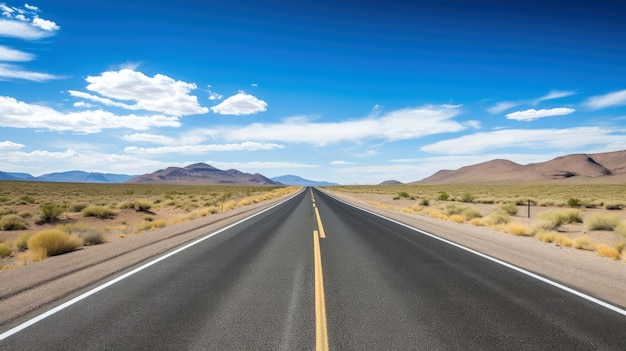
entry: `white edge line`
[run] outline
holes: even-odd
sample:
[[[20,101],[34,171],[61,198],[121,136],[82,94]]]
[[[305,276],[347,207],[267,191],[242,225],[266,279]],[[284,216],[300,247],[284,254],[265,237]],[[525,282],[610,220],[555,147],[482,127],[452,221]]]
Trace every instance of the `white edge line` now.
[[[199,243],[225,231],[274,208],[298,196],[303,191],[300,191],[295,194],[278,203],[238,221],[191,242],[177,249],[146,263],[139,267],[84,293],[52,309],[25,322],[1,334],[0,335],[0,341],[1,341],[49,317],[82,300],[123,280],[153,265],[185,250]]]
[[[360,210],[379,217],[412,230],[432,238],[456,247],[511,269],[562,290],[582,298],[620,314],[626,317],[626,310],[603,301],[599,299],[576,290],[554,281],[514,265],[464,246],[454,242],[401,222],[363,208],[347,202],[325,192],[329,196],[345,204]]]

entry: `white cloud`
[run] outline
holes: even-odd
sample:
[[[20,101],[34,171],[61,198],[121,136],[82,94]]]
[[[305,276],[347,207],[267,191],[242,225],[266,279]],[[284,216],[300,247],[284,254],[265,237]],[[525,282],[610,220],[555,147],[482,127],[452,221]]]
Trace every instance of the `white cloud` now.
[[[53,21],[43,19],[39,17],[35,17],[32,22],[33,25],[45,31],[50,32],[55,31],[60,29],[60,27]]]
[[[131,154],[155,155],[172,154],[200,154],[212,152],[243,151],[251,151],[264,150],[281,149],[285,147],[279,144],[251,142],[244,142],[242,143],[220,144],[194,145],[172,146],[167,146],[150,148],[128,147],[124,149],[125,152]]]
[[[166,136],[142,133],[137,133],[129,135],[123,135],[122,139],[129,142],[142,143],[148,143],[166,145],[171,145],[175,143],[174,139]]]
[[[576,91],[563,91],[553,90],[548,93],[548,94],[534,100],[532,103],[537,104],[543,101],[557,99],[569,96],[576,94]]]
[[[522,111],[517,111],[506,115],[507,119],[515,120],[520,121],[532,121],[541,118],[553,116],[557,116],[570,114],[576,111],[575,109],[569,108],[554,108],[550,109],[539,109],[541,110],[530,109]]]
[[[122,69],[118,71],[107,71],[98,76],[90,76],[85,79],[89,84],[86,88],[101,95],[102,97],[78,91],[70,91],[70,95],[102,103],[109,106],[114,106],[132,110],[144,110],[158,112],[176,116],[180,116],[196,114],[203,114],[209,112],[208,108],[199,105],[196,96],[188,94],[196,88],[196,84],[179,81],[158,73],[153,77],[149,77],[140,72],[129,69]],[[135,101],[134,105],[120,101]],[[115,101],[111,99],[122,100]]]
[[[35,59],[35,55],[25,52],[0,45],[0,61],[23,62],[31,61]]]
[[[223,95],[210,91],[209,92],[209,100],[221,100],[223,97]]]
[[[0,96],[0,126],[5,127],[43,129],[53,131],[69,131],[79,133],[97,133],[104,129],[126,128],[136,130],[146,130],[152,127],[179,127],[180,123],[177,118],[160,115],[142,116],[131,115],[119,116],[112,113],[100,110],[92,110],[70,113],[63,113],[46,106],[30,104],[5,96]]]
[[[603,95],[591,97],[585,101],[585,105],[595,110],[609,107],[626,105],[626,89],[622,90],[616,91]]]
[[[357,142],[368,139],[381,139],[391,141],[411,139],[443,133],[456,132],[466,129],[466,126],[451,119],[459,114],[458,110],[426,106],[421,108],[411,108],[392,111],[380,117],[371,117],[354,120],[320,123],[311,122],[303,118],[286,119],[281,123],[269,124],[256,123],[241,127],[237,126],[227,126],[199,131],[216,139],[220,138],[225,140],[234,141],[252,140],[261,141],[276,141],[294,143],[303,143],[321,146],[343,142]]]
[[[7,64],[0,63],[0,80],[7,79],[21,79],[33,81],[38,82],[42,82],[57,79],[61,79],[62,77],[50,74],[37,72],[26,71],[22,69],[18,66]]]
[[[497,103],[493,106],[487,109],[488,112],[493,114],[497,114],[510,109],[519,105],[519,103],[507,101],[502,101],[504,102],[499,102]]]
[[[546,149],[553,148],[565,150],[590,145],[607,145],[612,143],[621,142],[626,138],[624,134],[617,134],[610,130],[597,127],[577,127],[566,129],[508,129],[489,132],[481,132],[452,139],[443,140],[420,148],[421,151],[432,153],[456,155],[465,155],[510,148],[523,149]]]
[[[268,104],[264,101],[259,99],[254,96],[241,91],[240,92],[227,98],[221,103],[210,108],[215,113],[226,115],[248,115],[266,111]]]
[[[27,2],[24,6],[26,9],[37,12],[38,10],[39,12],[39,8],[37,6],[29,5]]]
[[[79,101],[79,102],[72,103],[74,107],[78,107],[91,108],[95,106],[91,104],[83,101]]]
[[[14,150],[18,150],[24,147],[25,147],[25,145],[12,142],[13,141],[2,141],[4,142],[0,142],[0,150],[3,151]]]
[[[330,162],[330,165],[349,165],[354,163],[352,162],[351,162],[340,160],[335,160]]]

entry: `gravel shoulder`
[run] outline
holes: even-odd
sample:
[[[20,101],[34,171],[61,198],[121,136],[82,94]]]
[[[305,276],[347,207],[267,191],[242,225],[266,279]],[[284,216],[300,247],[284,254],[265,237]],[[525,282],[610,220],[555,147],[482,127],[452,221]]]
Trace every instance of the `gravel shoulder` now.
[[[500,232],[486,227],[479,227],[469,224],[462,224],[434,219],[423,215],[409,214],[394,210],[385,209],[367,204],[370,196],[362,194],[349,194],[322,190],[333,196],[356,206],[387,217],[438,236],[545,277],[579,291],[623,308],[626,307],[626,264],[620,261],[616,261],[601,257],[595,252],[566,248],[552,244],[546,244],[534,238],[517,236]]]

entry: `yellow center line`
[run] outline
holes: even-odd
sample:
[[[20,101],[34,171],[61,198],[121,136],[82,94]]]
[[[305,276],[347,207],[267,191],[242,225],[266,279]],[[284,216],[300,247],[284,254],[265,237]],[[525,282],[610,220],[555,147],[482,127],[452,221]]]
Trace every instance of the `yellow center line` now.
[[[328,339],[325,302],[321,256],[320,246],[318,232],[314,230],[314,253],[315,275],[315,299],[316,321],[316,351],[328,351]]]
[[[315,205],[314,207],[315,211],[318,225],[319,232],[322,239],[326,238],[325,232],[323,226],[319,212],[318,208]]]

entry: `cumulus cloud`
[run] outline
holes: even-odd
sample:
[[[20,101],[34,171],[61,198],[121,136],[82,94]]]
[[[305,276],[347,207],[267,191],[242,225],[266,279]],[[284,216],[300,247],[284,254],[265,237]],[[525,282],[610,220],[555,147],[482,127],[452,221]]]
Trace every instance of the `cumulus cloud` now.
[[[554,108],[550,109],[539,109],[541,110],[530,109],[522,111],[517,111],[506,115],[507,119],[515,120],[520,121],[532,121],[541,118],[553,116],[557,116],[570,114],[576,111],[575,109],[569,108]]]
[[[179,116],[208,113],[208,109],[199,105],[196,96],[189,94],[198,87],[194,84],[176,80],[161,74],[149,77],[142,73],[131,69],[122,69],[118,71],[107,71],[98,76],[90,76],[86,78],[88,90],[96,93],[100,96],[78,91],[69,91],[70,95],[111,106],[119,107],[131,110],[144,110],[163,113],[170,115]],[[132,101],[135,103],[128,103],[123,101]]]
[[[135,130],[146,130],[152,127],[179,127],[180,123],[177,118],[160,115],[140,116],[133,115],[119,116],[112,113],[100,110],[92,110],[68,113],[63,113],[46,106],[26,103],[11,97],[0,96],[0,127],[43,129],[53,131],[69,131],[79,133],[97,133],[105,129],[125,128]]]
[[[420,148],[421,151],[439,154],[461,155],[474,154],[486,151],[514,148],[523,150],[528,149],[542,149],[553,148],[567,150],[574,146],[578,148],[589,145],[606,145],[623,141],[626,135],[622,134],[617,134],[610,130],[597,127],[578,127],[566,129],[509,129],[486,132],[481,132],[452,139],[443,140]],[[577,142],[572,143],[573,139]]]
[[[4,142],[0,142],[0,151],[14,150],[18,150],[24,147],[25,147],[25,145],[12,142],[13,141],[2,141]]]
[[[622,90],[608,93],[604,95],[596,96],[591,97],[585,101],[585,105],[595,110],[609,107],[620,106],[626,105],[626,89]]]
[[[248,115],[266,111],[268,105],[265,101],[261,100],[254,96],[241,91],[240,92],[227,98],[221,103],[210,108],[215,113],[225,115]]]
[[[285,147],[279,144],[251,142],[245,142],[241,143],[219,144],[195,145],[167,146],[150,148],[128,147],[124,149],[125,152],[131,154],[155,155],[172,154],[202,154],[212,152],[243,151],[253,151],[264,150],[281,149]]]
[[[419,108],[411,108],[392,111],[381,116],[336,122],[312,122],[303,118],[293,118],[285,120],[281,123],[255,123],[245,126],[226,126],[199,131],[216,139],[220,138],[225,140],[234,141],[252,140],[261,141],[275,141],[293,143],[303,143],[321,146],[343,142],[357,142],[369,139],[380,139],[390,141],[412,139],[441,133],[458,132],[468,127],[451,119],[459,114],[459,110],[428,106]]]
[[[53,21],[47,20],[37,17],[35,17],[32,22],[33,25],[47,32],[50,32],[55,31],[60,29],[60,27]]]

